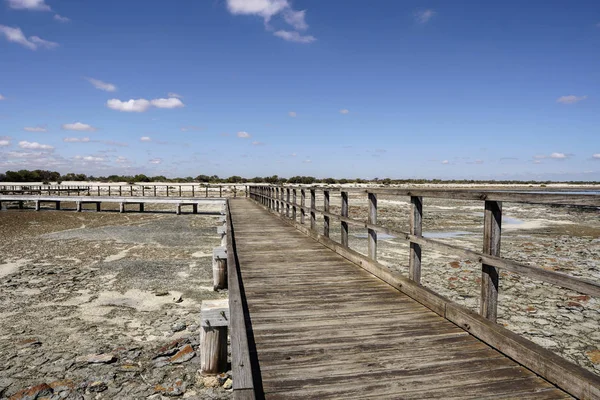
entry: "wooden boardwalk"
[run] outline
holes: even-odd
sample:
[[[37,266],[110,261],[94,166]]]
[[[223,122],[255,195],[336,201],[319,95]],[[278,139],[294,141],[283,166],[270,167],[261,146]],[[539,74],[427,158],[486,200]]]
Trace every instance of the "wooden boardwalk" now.
[[[308,237],[255,203],[246,199],[234,199],[229,202],[240,273],[247,305],[258,365],[254,372],[262,383],[262,390],[266,399],[385,398],[397,399],[464,398],[564,399],[570,396],[414,300]]]

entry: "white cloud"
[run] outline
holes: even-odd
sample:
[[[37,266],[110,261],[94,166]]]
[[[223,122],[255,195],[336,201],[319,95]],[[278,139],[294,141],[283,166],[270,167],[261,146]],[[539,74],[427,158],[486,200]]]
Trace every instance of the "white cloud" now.
[[[299,11],[295,11],[290,8],[283,10],[283,16],[285,21],[296,29],[299,30],[307,30],[308,26],[305,21],[305,16],[306,10]]]
[[[168,95],[169,98],[178,98],[180,99],[184,97],[178,94],[177,93],[169,92]]]
[[[557,103],[568,104],[574,104],[584,100],[588,97],[586,96],[566,95],[568,96],[563,96],[559,97],[556,101]]]
[[[117,87],[113,84],[104,82],[100,80],[92,78],[85,78],[96,88],[105,91],[109,92],[113,92],[117,90]]]
[[[73,157],[75,160],[87,162],[104,162],[105,160],[106,159],[102,157],[90,156],[83,156],[77,155]]]
[[[347,109],[341,109],[339,112],[342,114],[348,114],[349,112],[349,110]]]
[[[67,138],[63,138],[63,142],[72,143],[85,143],[90,142],[90,138],[88,137],[79,138],[75,137],[65,137]]]
[[[550,155],[550,158],[557,159],[565,159],[569,157],[566,154],[557,152],[555,152]]]
[[[306,14],[306,10],[297,11],[292,8],[288,0],[226,0],[228,11],[235,15],[255,15],[263,18],[265,28],[269,31],[274,31],[270,23],[274,16],[280,14],[285,22],[297,31],[306,30],[308,26],[305,20]],[[303,36],[294,31],[278,30],[272,34],[286,40],[301,43],[309,43],[317,40],[312,36]]]
[[[2,139],[4,140],[0,140],[0,147],[5,147],[10,145],[10,141],[8,140]]]
[[[291,117],[296,117],[297,115],[297,113],[293,111],[291,111],[287,114]]]
[[[149,163],[154,164],[158,164],[162,163],[162,159],[160,158],[154,158],[149,160]]]
[[[118,156],[115,160],[116,163],[128,163],[129,161],[126,157],[122,156]]]
[[[65,130],[80,131],[96,131],[96,128],[90,125],[79,122],[75,122],[75,123],[64,124],[60,127]]]
[[[449,164],[449,161],[447,160],[444,160],[440,163],[447,165],[445,164]]]
[[[39,48],[44,48],[49,49],[57,47],[58,43],[53,42],[44,40],[36,36],[26,37],[20,28],[16,28],[10,27],[4,25],[0,25],[0,33],[10,42],[17,43],[31,50],[36,50]]]
[[[242,138],[250,138],[251,136],[248,132],[242,131],[241,131],[237,133],[237,137]]]
[[[62,16],[58,14],[55,14],[53,18],[57,21],[63,23],[71,22],[69,21],[71,20],[67,17]]]
[[[29,132],[47,132],[47,130],[45,127],[41,126],[38,126],[34,127],[24,127],[23,130]]]
[[[138,100],[131,99],[127,101],[123,101],[116,99],[111,99],[107,101],[107,107],[117,111],[126,112],[145,112],[151,105],[149,101],[145,99],[136,99]]]
[[[151,104],[154,106],[158,108],[163,108],[170,109],[175,108],[184,107],[184,105],[182,101],[178,98],[172,97],[165,99],[163,98],[151,100]]]
[[[302,35],[295,31],[279,30],[275,32],[274,31],[274,35],[288,41],[300,43],[310,43],[315,41],[317,39],[313,36],[309,35]]]
[[[5,100],[6,99],[1,93],[0,96],[0,101]]]
[[[422,24],[426,23],[435,15],[435,11],[434,11],[430,9],[426,9],[428,10],[423,10],[415,13],[415,18],[417,22]]]
[[[600,153],[595,153],[597,154],[594,154],[593,153],[592,158],[596,159],[600,159]]]
[[[39,142],[20,141],[18,146],[24,149],[37,150],[53,150],[54,148],[53,146],[37,143]]]
[[[15,9],[20,9],[36,11],[49,11],[52,9],[46,3],[45,5],[45,0],[6,0],[10,8]]]
[[[140,141],[145,142],[149,142],[153,140],[151,138],[147,136],[142,136],[144,137],[140,137]]]

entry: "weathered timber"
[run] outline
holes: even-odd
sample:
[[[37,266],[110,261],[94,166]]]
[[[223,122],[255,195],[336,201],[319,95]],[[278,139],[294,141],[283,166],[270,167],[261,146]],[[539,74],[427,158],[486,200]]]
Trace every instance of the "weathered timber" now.
[[[372,193],[368,193],[369,212],[368,217],[368,223],[373,225],[377,225],[377,198],[376,194]],[[368,231],[368,254],[370,259],[375,260],[377,259],[377,231],[373,229],[369,228]]]
[[[422,236],[423,203],[422,197],[414,196],[411,199],[410,230],[411,235]],[[421,245],[410,241],[409,258],[409,278],[415,282],[420,284],[421,276]]]
[[[215,374],[227,371],[227,354],[228,302],[225,298],[224,300],[215,300],[203,301],[201,307],[201,318],[200,345],[201,371],[205,374]]]
[[[502,203],[494,201],[485,201],[484,218],[483,253],[498,257],[500,254],[501,232],[502,208]],[[483,263],[482,268],[481,301],[480,314],[491,321],[496,322],[499,278],[499,271],[493,266]]]
[[[226,247],[217,247],[213,249],[213,261],[212,265],[213,273],[213,288],[215,291],[227,288],[227,274],[228,272]]]

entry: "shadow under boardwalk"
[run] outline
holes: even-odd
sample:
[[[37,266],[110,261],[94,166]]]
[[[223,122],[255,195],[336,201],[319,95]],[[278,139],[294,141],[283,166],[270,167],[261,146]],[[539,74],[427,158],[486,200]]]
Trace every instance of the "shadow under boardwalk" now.
[[[567,394],[407,296],[298,231],[263,208],[247,199],[232,199],[230,204],[237,254],[248,307],[265,397],[269,399],[382,398],[404,399],[459,398],[491,398],[548,399],[571,398]]]

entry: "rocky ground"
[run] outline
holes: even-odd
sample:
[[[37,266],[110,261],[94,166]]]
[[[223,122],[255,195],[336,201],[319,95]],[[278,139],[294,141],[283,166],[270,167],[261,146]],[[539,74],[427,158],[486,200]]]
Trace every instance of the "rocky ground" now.
[[[499,295],[499,323],[537,343],[600,375],[600,299],[501,271]],[[600,211],[596,208],[581,208],[558,206],[545,206],[504,203],[501,254],[505,258],[600,282]],[[483,203],[425,198],[423,229],[425,236],[481,252],[483,236]],[[422,284],[473,310],[478,311],[481,279],[480,264],[449,255],[423,249]],[[405,232],[409,229],[409,198],[378,196],[378,219],[383,225]],[[408,276],[408,244],[398,238],[379,235],[378,261]],[[350,198],[350,217],[366,220],[368,206],[364,195],[352,194]],[[350,247],[367,255],[366,230],[350,226]],[[332,211],[339,212],[340,198],[332,193],[331,201]],[[339,224],[332,224],[332,237],[339,241]],[[321,208],[322,198],[318,197],[317,204]]]
[[[0,212],[0,353],[0,398],[29,399],[42,398],[59,399],[157,399],[177,397],[195,399],[231,399],[231,378],[226,374],[216,377],[204,377],[199,372],[199,313],[201,300],[227,297],[212,290],[211,248],[221,245],[216,230],[220,206],[202,210],[213,215],[160,213],[73,212],[44,210],[39,212],[12,209]]]

